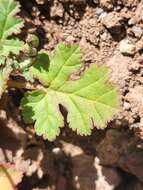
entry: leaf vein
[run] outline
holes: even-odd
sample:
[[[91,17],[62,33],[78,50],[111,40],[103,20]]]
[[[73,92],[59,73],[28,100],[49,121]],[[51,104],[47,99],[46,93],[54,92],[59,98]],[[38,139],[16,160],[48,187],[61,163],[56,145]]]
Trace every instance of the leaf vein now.
[[[69,56],[67,60],[64,61],[66,62],[62,65],[61,66],[61,67],[56,74],[54,79],[53,79],[49,85],[49,87],[52,86],[52,85],[61,72],[62,71],[64,66],[66,66],[67,62],[72,58],[73,54],[75,54],[78,49],[78,47],[75,49],[74,50],[70,56]],[[60,53],[61,53],[61,52],[60,51]]]

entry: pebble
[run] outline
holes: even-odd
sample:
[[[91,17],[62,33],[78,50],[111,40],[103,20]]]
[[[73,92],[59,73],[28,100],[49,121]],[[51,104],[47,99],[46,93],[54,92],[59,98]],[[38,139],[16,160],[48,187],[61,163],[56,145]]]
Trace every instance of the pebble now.
[[[99,19],[102,19],[106,17],[107,16],[107,12],[102,12],[100,15]]]
[[[99,2],[99,0],[93,0],[94,5],[95,4],[98,4]]]
[[[112,10],[114,6],[115,0],[100,0],[100,6],[105,9],[108,10]]]
[[[136,23],[135,19],[133,18],[132,18],[128,21],[128,25],[135,25]]]
[[[102,20],[101,21],[104,26],[106,26],[106,28],[111,29],[116,29],[114,28],[119,29],[122,25],[122,18],[121,18],[119,13],[114,12],[110,12],[110,13],[107,14],[107,12],[104,17],[102,15]]]
[[[135,37],[140,38],[143,34],[143,30],[139,27],[137,26],[133,26],[132,29],[133,34],[134,32]]]
[[[126,39],[125,39],[121,41],[119,47],[120,52],[123,54],[130,55],[134,55],[136,52],[136,46],[128,40]]]
[[[96,14],[99,15],[100,15],[105,11],[101,8],[98,8],[97,6],[96,10]]]
[[[62,153],[62,150],[58,147],[56,147],[52,149],[52,152],[56,155],[58,155]]]
[[[124,102],[124,109],[126,110],[130,110],[131,106],[130,107],[130,103],[126,102]]]
[[[64,13],[64,10],[62,5],[60,3],[58,6],[54,6],[51,8],[51,12],[50,13],[51,17],[58,17],[62,18]]]
[[[63,3],[69,3],[70,2],[75,4],[79,4],[86,3],[86,0],[59,0]]]
[[[139,51],[143,49],[143,37],[141,37],[141,39],[136,43],[136,47],[137,51]]]

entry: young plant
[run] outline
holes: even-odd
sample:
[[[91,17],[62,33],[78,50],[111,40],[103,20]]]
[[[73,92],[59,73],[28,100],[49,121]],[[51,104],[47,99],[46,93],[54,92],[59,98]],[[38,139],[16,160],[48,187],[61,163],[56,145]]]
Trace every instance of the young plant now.
[[[67,120],[71,129],[75,131],[81,135],[91,135],[91,129],[95,126],[99,129],[104,129],[107,125],[107,121],[109,121],[117,111],[119,102],[117,89],[108,81],[109,79],[110,70],[104,66],[98,66],[94,64],[90,66],[80,78],[79,80],[71,80],[70,75],[74,72],[78,71],[81,66],[80,57],[80,50],[78,45],[67,46],[63,44],[59,44],[53,57],[43,64],[40,59],[36,61],[30,69],[31,75],[35,78],[39,80],[43,87],[30,92],[27,92],[22,100],[22,111],[24,119],[26,123],[31,123],[35,122],[35,130],[37,135],[41,135],[51,141],[52,141],[59,135],[60,131],[60,127],[64,127],[64,120],[59,108],[59,105],[62,105],[68,112],[67,116]]]
[[[110,70],[104,66],[98,66],[94,64],[91,65],[78,80],[73,80],[70,78],[71,74],[78,71],[82,65],[80,59],[80,49],[78,45],[65,45],[61,42],[57,47],[53,57],[49,58],[47,53],[43,52],[39,52],[32,57],[25,55],[21,57],[16,55],[25,47],[24,43],[17,39],[9,39],[10,36],[19,32],[23,24],[21,20],[15,17],[15,15],[19,10],[18,4],[13,0],[0,0],[0,57],[1,61],[0,78],[0,93],[2,93],[8,83],[8,87],[23,88],[30,89],[25,95],[21,102],[22,113],[26,123],[35,123],[35,130],[38,136],[42,136],[52,142],[60,133],[60,128],[64,126],[64,118],[60,110],[60,105],[64,107],[67,111],[67,121],[70,128],[81,135],[90,135],[91,131],[94,126],[99,129],[103,129],[107,126],[107,122],[112,119],[113,115],[118,111],[119,104],[117,88],[110,82]],[[8,77],[11,76],[11,72],[12,70],[14,75],[18,73],[31,82],[24,82],[19,79],[18,82],[18,75],[15,81],[10,79],[7,84]],[[32,43],[37,45],[37,40],[35,37]],[[35,79],[39,81],[38,85]]]
[[[15,16],[19,11],[19,4],[16,2],[12,0],[0,0],[0,97],[6,88],[6,84],[10,74],[12,71],[13,70],[12,65],[14,64],[15,56],[19,54],[19,52],[23,49],[24,43],[17,38],[10,38],[12,34],[17,34],[21,31],[20,29],[23,25],[23,21],[19,18]]]

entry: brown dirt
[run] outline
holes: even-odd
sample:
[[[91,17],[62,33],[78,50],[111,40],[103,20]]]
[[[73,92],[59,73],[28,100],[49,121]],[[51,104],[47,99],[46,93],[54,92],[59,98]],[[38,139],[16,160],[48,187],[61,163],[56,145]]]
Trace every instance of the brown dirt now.
[[[83,63],[87,66],[92,63],[108,65],[112,70],[112,80],[118,85],[121,96],[121,111],[108,126],[105,131],[97,131],[95,128],[91,137],[80,137],[68,129],[63,129],[62,133],[55,142],[50,143],[35,136],[30,127],[25,126],[19,115],[19,100],[15,100],[15,93],[18,97],[22,97],[23,92],[15,91],[9,91],[11,100],[3,99],[3,107],[0,113],[1,122],[2,140],[0,140],[0,161],[4,163],[7,161],[14,163],[17,167],[22,169],[25,175],[21,184],[19,184],[18,190],[101,190],[143,190],[143,1],[139,0],[31,0],[29,1],[19,0],[21,7],[21,15],[25,22],[25,26],[23,30],[23,37],[30,33],[36,33],[40,40],[40,49],[44,49],[51,52],[59,42],[73,43],[77,43],[81,46]],[[8,111],[6,115],[4,110]],[[14,110],[12,114],[10,110]]]

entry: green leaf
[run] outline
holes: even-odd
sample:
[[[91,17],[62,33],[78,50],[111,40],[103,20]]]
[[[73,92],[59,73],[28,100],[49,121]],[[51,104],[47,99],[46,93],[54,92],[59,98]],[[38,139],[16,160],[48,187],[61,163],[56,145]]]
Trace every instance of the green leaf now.
[[[99,129],[105,128],[108,121],[112,119],[113,115],[118,111],[119,103],[117,90],[109,81],[110,70],[104,66],[98,66],[94,64],[84,73],[79,80],[74,81],[70,80],[70,75],[77,70],[81,66],[80,59],[80,50],[78,46],[67,46],[60,44],[57,48],[53,58],[51,58],[49,67],[41,64],[41,68],[39,63],[39,68],[37,65],[33,65],[32,71],[34,76],[39,79],[42,84],[49,86],[43,91],[34,91],[26,94],[22,101],[22,106],[23,114],[25,121],[30,122],[35,122],[35,127],[37,135],[42,135],[46,138],[50,140],[54,140],[59,133],[59,127],[64,126],[63,117],[61,113],[60,114],[59,105],[64,106],[68,112],[67,119],[70,128],[71,128],[79,134],[82,135],[90,135],[93,127],[95,126]]]
[[[22,76],[26,79],[24,80],[29,81],[33,83],[34,83],[34,79],[31,75],[28,68],[24,69],[22,72]]]
[[[63,84],[69,78],[70,74],[79,69],[81,65],[80,62],[80,50],[78,46],[76,45],[71,46],[73,47],[65,47],[65,45],[64,44],[60,44],[56,49],[56,51],[54,55],[51,59],[50,62],[50,66],[48,60],[45,64],[44,62],[47,60],[41,62],[41,60],[37,61],[37,64],[34,64],[33,68],[31,69],[31,73],[32,71],[34,77],[40,80],[40,82],[46,86],[50,86],[49,85],[53,87],[55,86],[57,87]]]
[[[17,39],[8,39],[12,34],[16,34],[20,33],[21,30],[20,30],[23,25],[23,23],[21,19],[16,17],[15,15],[19,12],[19,5],[16,1],[12,0],[0,0],[0,54],[6,56],[7,56],[10,52],[14,54],[18,54],[20,50],[22,50],[24,44],[23,43],[23,42]]]
[[[18,39],[10,39],[12,40],[7,40],[1,41],[0,48],[0,55],[7,56],[8,56],[10,52],[16,55],[20,53],[18,52],[23,49],[23,47],[24,43]]]
[[[0,56],[0,66],[5,65],[6,59],[6,57],[2,56]]]
[[[30,69],[31,76],[35,77],[33,78],[38,78],[41,82],[47,84],[46,82],[48,77],[47,78],[47,74],[49,70],[49,57],[47,53],[43,52],[39,52],[34,62],[33,61],[33,65]]]
[[[60,129],[59,131],[59,126],[62,126],[63,124],[63,120],[60,113],[58,106],[58,105],[54,104],[54,100],[44,92],[40,91],[32,91],[34,92],[30,92],[25,95],[25,98],[23,98],[21,103],[23,110],[23,115],[25,122],[30,123],[31,123],[36,120],[37,120],[35,124],[36,131],[38,135],[43,135],[43,136],[51,141],[54,140],[57,135],[59,135]],[[35,118],[39,118],[38,120]]]
[[[28,44],[29,44],[31,48],[38,48],[39,44],[39,40],[38,36],[37,36],[33,34],[28,34],[28,36],[27,40],[26,40]]]

